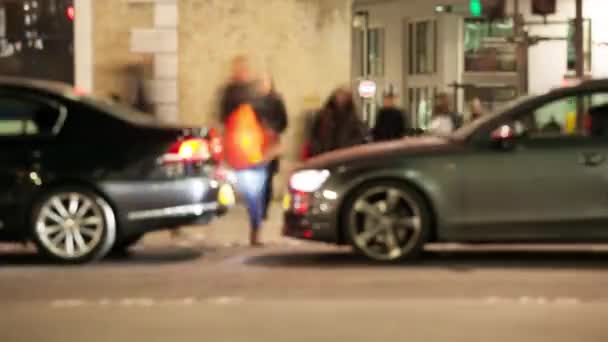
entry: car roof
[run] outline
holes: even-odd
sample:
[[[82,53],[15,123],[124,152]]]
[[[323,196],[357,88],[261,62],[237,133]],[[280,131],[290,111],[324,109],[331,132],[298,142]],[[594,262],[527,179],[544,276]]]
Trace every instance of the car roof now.
[[[557,88],[549,92],[548,94],[563,92],[570,92],[589,91],[600,90],[608,88],[608,78],[603,78],[601,79],[597,79],[585,80],[574,86]]]
[[[23,89],[35,90],[61,96],[69,96],[75,94],[75,88],[69,84],[55,81],[41,80],[36,79],[12,77],[0,76],[0,87],[25,88]]]

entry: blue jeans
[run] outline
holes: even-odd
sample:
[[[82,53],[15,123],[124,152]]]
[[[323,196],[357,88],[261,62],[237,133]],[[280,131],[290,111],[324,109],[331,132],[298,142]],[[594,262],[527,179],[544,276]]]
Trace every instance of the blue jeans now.
[[[259,229],[263,220],[263,216],[265,203],[264,199],[265,193],[265,184],[267,180],[268,166],[265,164],[261,164],[247,169],[239,170],[235,172],[237,182],[236,186],[238,191],[244,198],[248,210],[251,228],[255,230]]]

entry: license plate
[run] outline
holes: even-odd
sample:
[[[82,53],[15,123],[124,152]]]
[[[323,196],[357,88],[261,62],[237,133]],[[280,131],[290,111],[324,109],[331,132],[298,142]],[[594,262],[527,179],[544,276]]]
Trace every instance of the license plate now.
[[[288,193],[286,193],[283,198],[283,209],[286,211],[290,209],[291,207],[291,195]]]

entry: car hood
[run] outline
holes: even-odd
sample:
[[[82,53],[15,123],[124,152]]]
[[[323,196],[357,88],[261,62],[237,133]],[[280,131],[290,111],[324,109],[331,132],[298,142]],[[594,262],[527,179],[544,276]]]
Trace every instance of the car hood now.
[[[445,150],[454,145],[449,139],[437,137],[426,136],[422,137],[409,137],[394,141],[366,144],[326,153],[310,159],[302,164],[298,169],[327,168],[348,163],[355,163],[367,160],[385,158],[395,155],[414,154],[427,151]]]

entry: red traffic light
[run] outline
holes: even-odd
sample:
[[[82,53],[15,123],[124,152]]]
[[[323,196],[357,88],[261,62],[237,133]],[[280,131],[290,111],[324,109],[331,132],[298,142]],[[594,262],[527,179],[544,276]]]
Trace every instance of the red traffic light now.
[[[66,10],[66,14],[70,21],[74,21],[75,15],[75,10],[73,5],[69,5]]]

